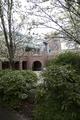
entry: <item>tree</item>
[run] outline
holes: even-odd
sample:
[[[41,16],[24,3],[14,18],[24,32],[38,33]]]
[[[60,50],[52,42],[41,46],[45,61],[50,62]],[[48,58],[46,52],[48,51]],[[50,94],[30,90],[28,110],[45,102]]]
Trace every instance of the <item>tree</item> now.
[[[62,34],[64,39],[70,40],[75,42],[79,44],[80,44],[80,38],[79,34],[80,30],[79,27],[80,29],[80,7],[79,9],[80,4],[79,1],[71,0],[73,1],[67,0],[55,0],[50,1],[45,0],[45,1],[32,2],[33,4],[33,6],[30,12],[31,13],[36,17],[37,17],[38,21],[34,20],[35,25],[34,23],[34,25],[38,27],[45,26],[42,28],[51,28],[52,30],[56,30],[56,31],[61,33]],[[35,9],[35,13],[34,11]]]
[[[77,1],[73,0],[70,1],[66,0],[65,1],[65,5],[59,0],[58,0],[61,5],[63,8],[64,9],[66,10],[66,14],[68,15],[66,15],[68,18],[68,24],[66,28],[65,28],[72,36],[73,37],[68,39],[70,40],[74,40],[76,43],[80,44],[80,34],[79,36],[80,30],[80,4],[78,0]]]
[[[0,14],[1,22],[3,27],[3,31],[6,43],[8,50],[9,55],[10,67],[13,68],[13,64],[14,54],[14,45],[12,37],[12,22],[11,24],[12,20],[12,14],[13,4],[13,0],[7,0],[9,1],[5,1],[5,3],[2,1],[0,1]],[[8,24],[8,28],[9,32],[7,32],[5,20],[4,15],[4,4],[7,8],[7,17],[8,19],[7,20]]]
[[[21,33],[19,33],[22,28],[24,25],[24,20],[25,20],[24,16],[24,12],[23,12],[19,9],[21,5],[20,2],[18,2],[14,0],[0,0],[0,13],[1,25],[4,37],[3,40],[5,42],[4,44],[6,48],[7,46],[7,53],[6,51],[9,61],[11,70],[12,69],[14,68],[14,59],[17,48],[18,49],[25,43],[26,39],[26,35],[24,36],[25,35],[21,35]]]
[[[7,49],[5,45],[4,36],[2,32],[0,32],[0,58],[3,57],[7,57]]]

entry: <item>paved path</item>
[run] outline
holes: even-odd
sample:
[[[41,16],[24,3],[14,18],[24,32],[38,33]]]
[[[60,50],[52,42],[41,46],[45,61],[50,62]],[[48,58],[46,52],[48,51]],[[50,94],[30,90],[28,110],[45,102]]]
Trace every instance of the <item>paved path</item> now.
[[[0,120],[30,120],[28,118],[24,118],[23,116],[16,113],[16,112],[6,108],[0,107]]]
[[[38,84],[43,83],[43,79],[41,75],[42,71],[34,71],[36,74],[38,78]]]

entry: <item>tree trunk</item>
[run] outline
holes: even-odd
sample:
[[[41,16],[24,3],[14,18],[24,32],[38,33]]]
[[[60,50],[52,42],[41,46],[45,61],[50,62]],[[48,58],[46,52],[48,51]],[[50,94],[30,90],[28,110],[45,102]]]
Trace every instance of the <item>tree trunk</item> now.
[[[4,18],[4,9],[2,3],[2,1],[0,0],[0,16],[3,29],[3,31],[5,39],[6,44],[8,51],[9,57],[10,69],[14,69],[14,46],[12,36],[12,29],[11,31],[12,27],[12,22],[11,24],[12,18],[11,20],[12,12],[12,8],[13,0],[9,1],[11,0],[8,0],[7,6],[8,6],[7,16],[8,18],[7,17],[8,25],[9,32],[7,32],[6,25]]]

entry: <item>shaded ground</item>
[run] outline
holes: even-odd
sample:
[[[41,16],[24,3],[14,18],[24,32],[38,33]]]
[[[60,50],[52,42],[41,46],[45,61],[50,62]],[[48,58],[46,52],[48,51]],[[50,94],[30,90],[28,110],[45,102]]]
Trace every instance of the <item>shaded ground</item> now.
[[[34,107],[34,103],[27,102],[25,101],[24,103],[19,109],[18,113],[21,115],[22,115],[29,120],[32,120],[33,117],[32,112]]]
[[[0,120],[31,120],[26,116],[25,118],[25,116],[14,111],[13,110],[2,107],[0,107]]]

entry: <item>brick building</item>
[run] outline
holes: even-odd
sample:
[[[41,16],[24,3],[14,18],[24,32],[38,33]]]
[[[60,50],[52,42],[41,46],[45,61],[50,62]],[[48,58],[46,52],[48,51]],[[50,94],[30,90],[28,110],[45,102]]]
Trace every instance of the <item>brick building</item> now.
[[[59,54],[61,49],[61,45],[59,40],[51,40],[47,42],[43,42],[42,49],[40,46],[40,50],[37,51],[37,48],[35,52],[34,51],[21,53],[19,51],[15,56],[14,61],[15,65],[15,69],[20,69],[27,70],[25,69],[36,70],[40,70],[44,68],[46,63],[47,63],[48,60],[52,59],[57,55]],[[9,67],[9,63],[8,59],[1,58],[0,61],[0,69],[8,69]]]

